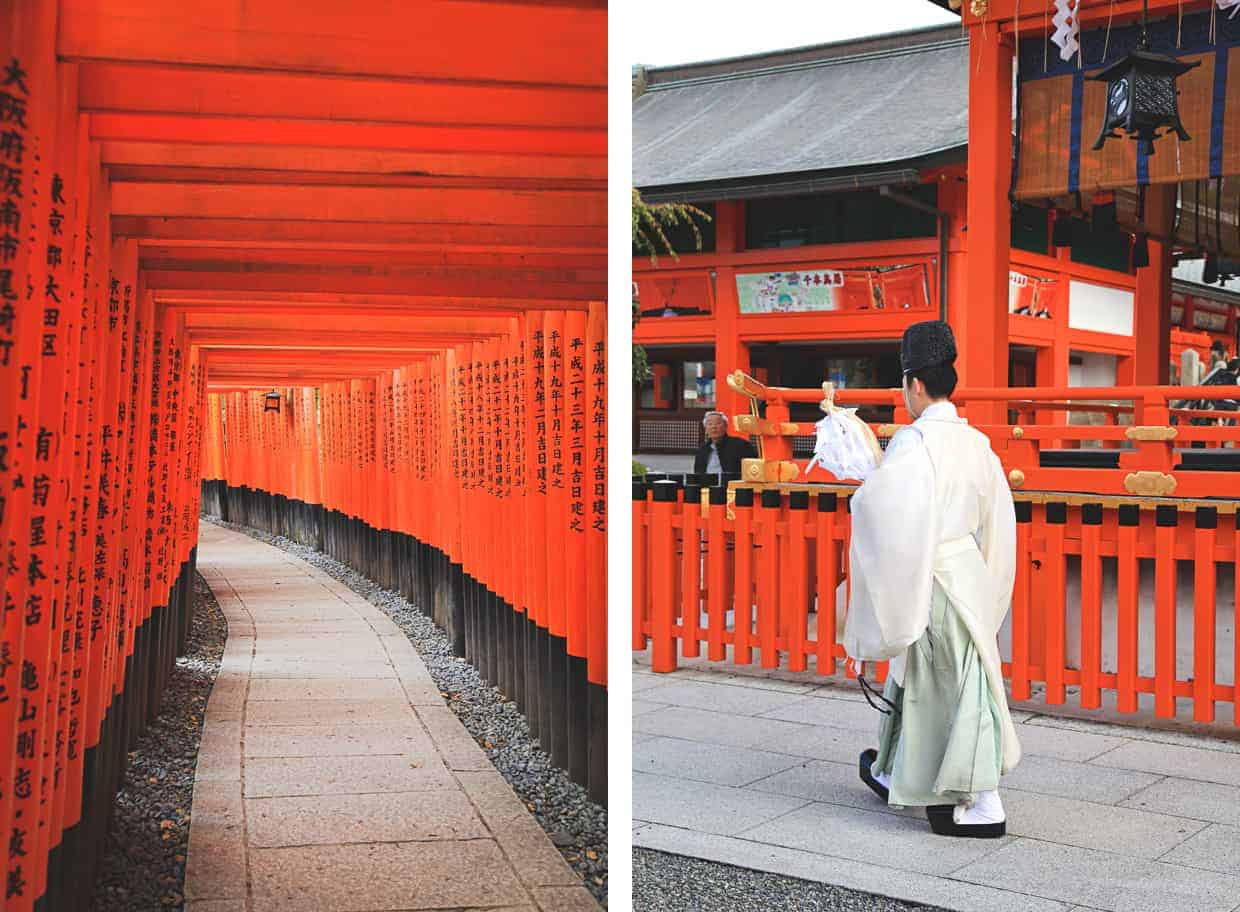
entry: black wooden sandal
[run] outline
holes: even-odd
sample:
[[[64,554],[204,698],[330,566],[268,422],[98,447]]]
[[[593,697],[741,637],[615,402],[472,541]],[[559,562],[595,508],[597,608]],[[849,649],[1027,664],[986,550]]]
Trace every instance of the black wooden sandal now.
[[[877,758],[877,751],[873,749],[867,749],[860,754],[859,771],[861,780],[879,797],[886,803],[889,801],[889,790],[884,786],[873,776],[872,767]]]
[[[932,830],[936,835],[966,838],[998,838],[1006,835],[1006,821],[986,824],[957,824],[954,819],[955,805],[935,805],[926,807],[926,813]]]

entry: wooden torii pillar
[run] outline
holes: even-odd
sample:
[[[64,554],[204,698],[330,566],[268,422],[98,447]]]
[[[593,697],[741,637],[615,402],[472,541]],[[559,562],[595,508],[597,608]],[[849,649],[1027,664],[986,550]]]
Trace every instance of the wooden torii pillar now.
[[[1008,295],[1011,219],[1009,196],[1012,149],[1012,89],[1013,55],[1011,36],[1003,34],[996,23],[979,20],[969,24],[969,79],[968,190],[966,217],[966,283],[963,304],[949,308],[949,319],[958,337],[960,385],[983,389],[1008,385]],[[996,404],[973,405],[969,418],[975,423],[993,423],[999,412]]]

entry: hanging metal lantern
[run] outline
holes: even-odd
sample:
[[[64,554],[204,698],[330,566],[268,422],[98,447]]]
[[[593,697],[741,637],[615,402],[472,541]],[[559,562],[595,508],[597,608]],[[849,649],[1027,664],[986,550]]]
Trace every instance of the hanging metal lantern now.
[[[1200,61],[1185,63],[1171,57],[1151,52],[1146,25],[1146,5],[1144,2],[1138,48],[1115,64],[1088,78],[1107,82],[1106,108],[1102,130],[1092,148],[1096,151],[1101,149],[1107,138],[1121,138],[1117,130],[1137,140],[1139,147],[1147,156],[1155,154],[1153,140],[1160,136],[1158,129],[1165,128],[1186,142],[1191,138],[1181,122],[1178,111],[1176,79],[1189,70],[1199,65]]]
[[[275,390],[264,395],[264,412],[273,411],[279,413],[281,404],[281,395]]]

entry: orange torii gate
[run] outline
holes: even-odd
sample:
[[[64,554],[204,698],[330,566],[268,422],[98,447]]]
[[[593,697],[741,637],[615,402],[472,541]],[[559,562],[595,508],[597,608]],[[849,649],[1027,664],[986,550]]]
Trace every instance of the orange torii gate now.
[[[0,699],[0,821],[10,845],[0,910],[75,909],[85,905],[126,752],[153,714],[187,631],[202,476],[209,506],[314,543],[423,601],[488,677],[529,708],[544,742],[597,797],[605,786],[602,540],[605,350],[605,299],[606,17],[604,2],[419,3],[307,8],[290,0],[235,4],[219,0],[0,0],[0,560],[6,568]],[[558,403],[557,452],[538,462],[535,400]],[[549,326],[559,332],[556,368],[550,369]],[[268,393],[278,392],[280,412],[263,410]]]

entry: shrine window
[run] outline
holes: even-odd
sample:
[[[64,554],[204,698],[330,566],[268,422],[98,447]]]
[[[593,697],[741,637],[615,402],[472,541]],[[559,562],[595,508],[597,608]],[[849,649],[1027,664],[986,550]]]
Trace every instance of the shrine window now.
[[[782,248],[809,245],[871,242],[936,236],[937,220],[934,215],[899,203],[874,189],[749,200],[746,205],[746,246],[750,249]],[[931,206],[937,206],[937,184],[923,184],[901,188],[901,192]]]

